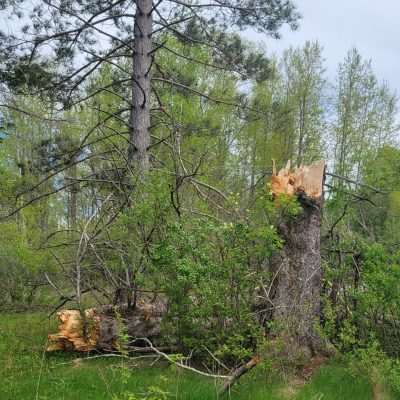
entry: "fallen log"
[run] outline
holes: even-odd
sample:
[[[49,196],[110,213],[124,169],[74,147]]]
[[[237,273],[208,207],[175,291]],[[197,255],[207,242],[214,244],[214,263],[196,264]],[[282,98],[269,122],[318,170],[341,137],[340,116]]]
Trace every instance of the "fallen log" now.
[[[161,327],[161,321],[167,310],[166,299],[159,297],[155,300],[145,298],[138,300],[135,308],[130,309],[126,307],[103,306],[96,308],[91,308],[83,311],[77,310],[62,310],[56,314],[60,322],[57,333],[48,335],[49,343],[47,347],[47,351],[57,351],[55,350],[87,352],[95,350],[104,351],[117,351],[121,350],[122,342],[122,336],[126,335],[132,340],[139,337],[146,337],[157,343],[160,337]]]

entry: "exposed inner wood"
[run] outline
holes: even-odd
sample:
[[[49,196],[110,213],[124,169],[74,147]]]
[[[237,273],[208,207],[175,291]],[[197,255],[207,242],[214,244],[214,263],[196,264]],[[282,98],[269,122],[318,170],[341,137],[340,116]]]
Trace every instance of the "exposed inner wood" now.
[[[152,339],[156,343],[161,331],[161,321],[167,310],[165,299],[159,298],[155,300],[143,299],[139,300],[134,309],[123,309],[110,306],[105,306],[97,308],[92,308],[85,310],[83,316],[79,310],[64,310],[57,313],[60,323],[57,333],[48,335],[49,343],[46,351],[54,351],[58,350],[67,351],[75,351],[86,352],[94,350],[109,351],[120,350],[121,342],[121,335],[125,333],[133,340],[136,338],[145,337]]]
[[[92,308],[85,310],[85,319],[89,322],[86,331],[86,336],[84,333],[81,312],[78,310],[64,310],[57,313],[60,322],[59,329],[59,333],[48,335],[49,343],[47,351],[65,350],[88,351],[95,349],[99,337],[100,317],[97,313],[96,309]]]
[[[318,200],[322,198],[323,190],[323,183],[325,167],[325,161],[321,160],[307,166],[301,166],[292,170],[290,167],[290,161],[288,162],[286,167],[282,169],[276,174],[275,165],[273,166],[273,174],[271,180],[271,187],[272,193],[276,196],[283,194],[293,196],[300,193],[304,193],[308,197],[315,200]]]

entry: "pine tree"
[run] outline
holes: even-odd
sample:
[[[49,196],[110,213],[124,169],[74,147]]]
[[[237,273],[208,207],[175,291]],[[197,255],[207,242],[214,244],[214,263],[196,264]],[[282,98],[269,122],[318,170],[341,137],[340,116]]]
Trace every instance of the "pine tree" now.
[[[285,0],[230,0],[205,2],[173,0],[153,2],[153,0],[104,0],[100,1],[42,0],[32,5],[27,1],[4,1],[2,13],[23,24],[28,21],[18,32],[0,34],[1,42],[0,52],[6,67],[2,73],[3,79],[10,84],[20,82],[34,83],[41,93],[45,91],[55,91],[64,108],[83,102],[82,91],[91,76],[105,63],[113,65],[121,72],[121,77],[110,86],[98,90],[114,91],[117,86],[130,86],[130,95],[123,96],[126,107],[118,116],[107,116],[107,120],[113,117],[123,117],[128,111],[129,117],[126,123],[129,130],[129,141],[128,160],[135,163],[140,173],[149,169],[149,154],[151,122],[150,113],[152,106],[152,82],[153,68],[157,66],[156,53],[163,47],[163,33],[168,32],[184,40],[209,47],[221,55],[230,54],[229,47],[218,46],[222,35],[215,33],[233,26],[242,29],[250,27],[277,37],[279,29],[285,22],[295,27],[298,17],[292,2]],[[155,76],[153,82],[157,81],[185,87],[182,83]],[[126,68],[121,68],[121,58],[128,61]],[[195,27],[197,36],[189,29]],[[29,10],[27,14],[22,13],[25,8]]]

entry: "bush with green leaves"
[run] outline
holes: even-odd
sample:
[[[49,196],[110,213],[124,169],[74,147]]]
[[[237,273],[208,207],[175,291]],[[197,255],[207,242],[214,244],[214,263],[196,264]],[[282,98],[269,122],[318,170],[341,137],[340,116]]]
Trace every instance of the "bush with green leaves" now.
[[[369,341],[372,337],[379,341],[381,347],[388,355],[399,356],[400,342],[400,332],[399,328],[400,318],[400,253],[389,253],[381,244],[374,244],[363,249],[362,255],[363,259],[361,272],[362,282],[358,289],[353,294],[356,307],[354,311],[354,321],[357,328],[357,335],[360,341]]]
[[[195,219],[191,219],[184,222],[170,224],[163,240],[151,250],[154,269],[163,276],[162,286],[167,294],[170,303],[166,329],[170,331],[172,336],[177,337],[180,345],[187,349],[201,349],[206,347],[224,360],[242,360],[251,354],[255,346],[254,338],[258,336],[260,328],[254,317],[252,308],[254,302],[256,288],[263,280],[268,278],[268,272],[262,266],[263,262],[281,243],[273,226],[253,227],[247,220],[225,223],[220,223]]]
[[[324,332],[340,351],[347,352],[370,346],[374,342],[378,343],[380,348],[389,356],[399,357],[400,343],[400,253],[386,249],[384,245],[376,243],[370,244],[355,237],[346,243],[343,239],[341,246],[341,265],[339,270],[336,266],[325,262],[325,285],[326,295],[323,300],[324,308]],[[334,284],[338,288],[333,298]]]
[[[38,244],[38,236],[34,230],[25,231],[21,231],[17,225],[13,223],[3,224],[2,225],[2,236],[0,239],[0,301],[3,305],[28,306],[33,302],[38,291],[43,285],[43,272],[52,270],[52,263],[47,251],[38,251],[36,247]]]
[[[345,357],[349,372],[354,376],[366,376],[371,380],[372,384],[383,387],[391,391],[395,397],[400,395],[400,367],[399,360],[388,357],[380,347],[379,342],[373,341],[364,347],[360,347],[349,353]]]

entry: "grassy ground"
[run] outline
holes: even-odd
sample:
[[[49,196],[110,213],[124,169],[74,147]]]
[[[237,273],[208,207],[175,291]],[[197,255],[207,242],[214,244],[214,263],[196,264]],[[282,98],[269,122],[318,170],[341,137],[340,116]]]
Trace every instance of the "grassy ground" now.
[[[194,400],[206,400],[217,399],[216,383],[212,380],[193,375],[161,364],[152,367],[140,360],[129,361],[113,358],[76,361],[79,355],[69,354],[45,354],[43,350],[46,344],[47,333],[55,329],[55,321],[49,322],[43,314],[0,314],[0,400],[7,400],[106,400],[162,400],[171,399]],[[353,378],[345,368],[333,364],[325,366],[306,384],[295,380],[285,383],[277,379],[267,378],[261,369],[256,369],[243,378],[231,394],[231,399],[242,400],[373,400],[373,390],[367,378]]]

